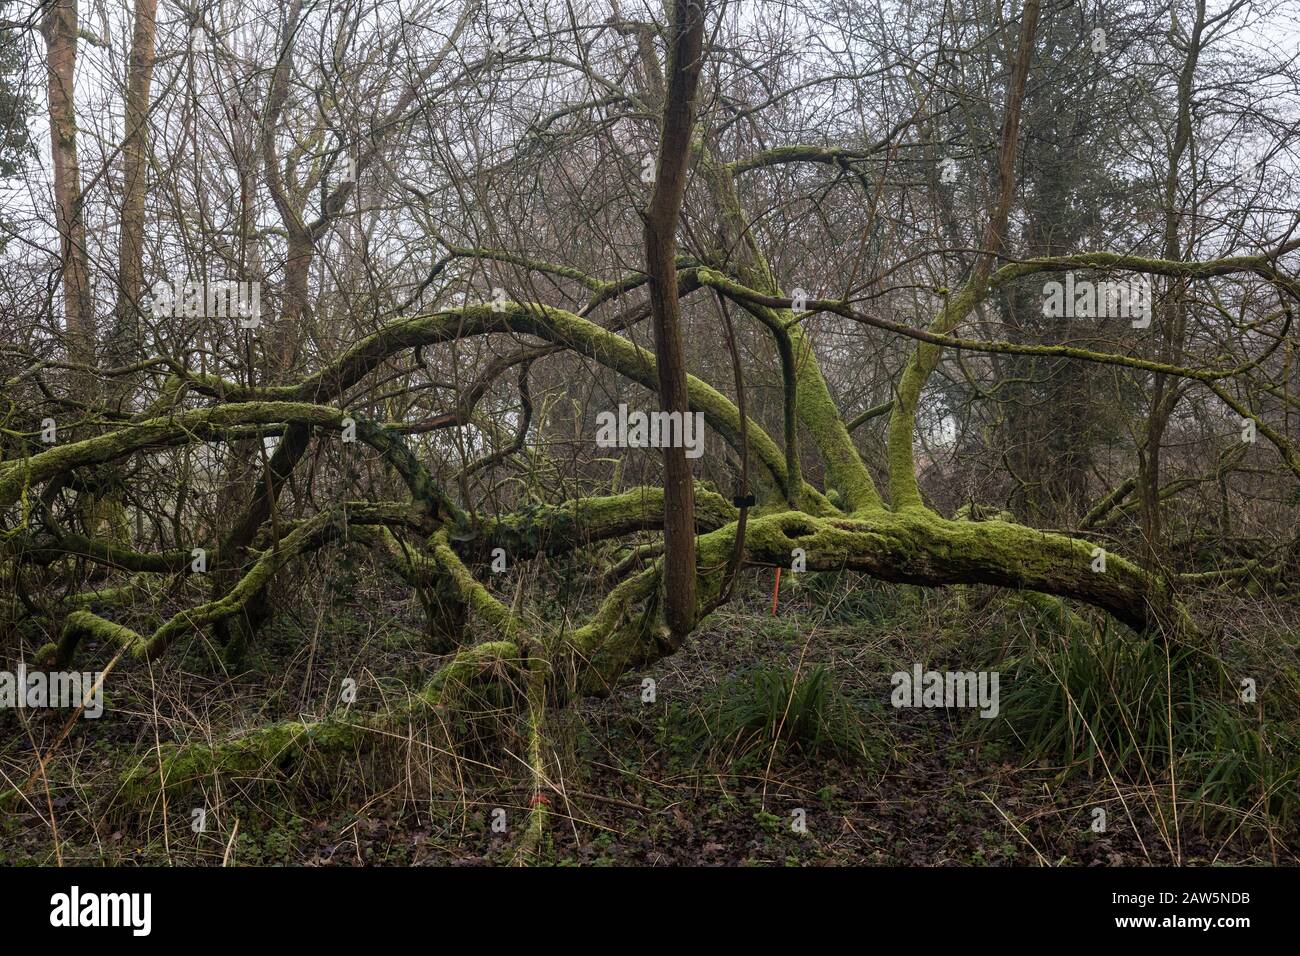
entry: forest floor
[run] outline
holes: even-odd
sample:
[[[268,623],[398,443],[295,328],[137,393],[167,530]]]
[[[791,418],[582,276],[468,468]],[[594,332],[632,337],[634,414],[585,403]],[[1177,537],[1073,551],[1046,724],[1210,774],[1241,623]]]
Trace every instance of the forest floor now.
[[[1017,630],[1030,626],[995,593],[977,589],[926,590],[839,581],[782,588],[781,606],[770,612],[771,572],[755,573],[732,605],[716,613],[679,653],[623,680],[612,694],[549,715],[548,732],[553,757],[543,862],[562,865],[991,865],[1300,864],[1300,839],[1293,816],[1264,817],[1250,804],[1209,814],[1169,784],[1167,769],[1103,752],[1092,763],[1034,758],[1005,719],[983,720],[972,709],[894,709],[889,675],[920,661],[928,669],[1003,668],[1002,698],[1015,682]],[[0,864],[476,865],[512,862],[533,792],[519,737],[501,717],[449,718],[450,727],[399,734],[376,755],[326,762],[291,780],[214,782],[188,801],[160,802],[143,814],[104,813],[106,783],[159,739],[219,739],[233,729],[324,710],[348,674],[358,682],[358,701],[390,700],[418,684],[435,660],[419,649],[417,612],[403,599],[381,592],[345,601],[329,584],[330,599],[283,616],[238,679],[217,677],[201,641],[166,665],[132,671],[112,688],[104,718],[80,723],[49,764],[50,789],[33,788],[35,806],[0,817]],[[816,673],[825,681],[812,732],[799,741],[764,731],[777,674],[798,683]],[[33,741],[49,740],[60,724],[3,714],[0,766],[11,779],[31,770]],[[804,720],[782,690],[776,722]],[[1298,638],[1290,631],[1283,667],[1293,677]]]

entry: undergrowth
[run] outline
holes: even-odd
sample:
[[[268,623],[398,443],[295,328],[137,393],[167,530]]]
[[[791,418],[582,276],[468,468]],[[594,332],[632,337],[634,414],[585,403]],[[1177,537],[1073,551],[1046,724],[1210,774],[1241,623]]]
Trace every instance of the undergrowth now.
[[[1159,795],[1174,782],[1180,800],[1190,804],[1210,831],[1267,826],[1289,829],[1300,820],[1300,728],[1293,699],[1281,679],[1257,680],[1252,700],[1246,685],[1232,686],[1220,670],[1202,666],[1191,652],[1172,650],[1162,641],[1114,631],[1105,623],[1095,630],[1077,629],[1068,636],[1041,617],[1022,629],[1002,662],[1003,688],[1000,716],[984,732],[1015,743],[1028,758],[1059,764],[1061,780],[1081,772],[1150,787]],[[1239,663],[1233,670],[1262,675],[1264,669]]]

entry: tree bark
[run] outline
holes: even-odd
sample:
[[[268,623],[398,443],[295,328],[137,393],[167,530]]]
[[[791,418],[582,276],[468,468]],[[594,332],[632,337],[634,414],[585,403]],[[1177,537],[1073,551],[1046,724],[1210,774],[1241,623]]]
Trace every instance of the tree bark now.
[[[1180,390],[1165,375],[1157,373],[1154,377],[1144,445],[1139,448],[1139,497],[1142,509],[1142,526],[1148,564],[1155,570],[1163,563],[1161,499],[1161,447],[1165,430],[1180,397]],[[1192,130],[1192,103],[1195,74],[1203,41],[1206,7],[1204,0],[1197,0],[1194,28],[1187,43],[1187,53],[1179,76],[1176,130],[1164,184],[1165,218],[1164,257],[1172,262],[1182,258],[1179,228],[1181,217],[1178,206],[1180,165],[1191,142]],[[1168,364],[1180,361],[1185,335],[1187,282],[1179,277],[1170,281],[1165,306],[1160,359]]]
[[[658,371],[659,404],[662,411],[690,415],[685,358],[681,336],[676,267],[676,232],[684,195],[703,48],[704,8],[697,0],[675,0],[669,52],[667,86],[664,100],[660,148],[653,194],[645,216],[644,233]],[[694,490],[691,467],[684,447],[663,448],[665,472],[665,619],[675,641],[680,642],[693,628],[696,609]]]
[[[90,289],[77,143],[74,86],[78,32],[78,0],[54,0],[46,7],[41,26],[47,52],[48,104],[52,151],[56,220],[60,241],[60,274],[63,293],[68,355],[72,362],[88,366],[95,365],[95,331]],[[92,404],[97,390],[93,375],[79,372],[79,390],[83,399]]]
[[[143,241],[144,237],[146,187],[150,144],[148,122],[149,103],[155,56],[156,18],[157,0],[137,0],[135,5],[132,43],[126,80],[125,121],[123,149],[123,194],[120,214],[118,292],[114,323],[110,343],[110,363],[115,366],[130,363],[142,352],[139,317],[139,296],[144,285]],[[128,398],[119,387],[113,397],[119,404]]]

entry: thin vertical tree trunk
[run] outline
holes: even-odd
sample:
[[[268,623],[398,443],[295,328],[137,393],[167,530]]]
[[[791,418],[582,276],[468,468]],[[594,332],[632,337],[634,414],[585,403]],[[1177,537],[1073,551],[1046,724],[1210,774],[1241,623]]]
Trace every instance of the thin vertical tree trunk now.
[[[1161,498],[1161,447],[1166,426],[1181,395],[1179,388],[1164,375],[1155,373],[1144,446],[1139,449],[1139,493],[1147,563],[1154,569],[1163,564]],[[1205,0],[1197,0],[1194,25],[1186,46],[1186,55],[1178,84],[1177,124],[1164,186],[1165,216],[1164,257],[1174,262],[1183,258],[1179,230],[1181,215],[1177,205],[1180,167],[1192,138],[1192,102],[1195,74],[1203,41],[1206,12]],[[1170,364],[1178,364],[1181,360],[1185,336],[1186,310],[1186,280],[1180,278],[1170,280],[1165,308],[1160,360]]]
[[[46,8],[41,26],[47,53],[49,119],[51,135],[56,221],[60,239],[61,273],[68,355],[73,362],[90,366],[95,365],[95,335],[82,207],[74,92],[78,29],[77,0],[52,0]],[[97,390],[93,374],[82,373],[78,375],[81,397],[93,404]]]
[[[156,16],[157,0],[136,0],[132,39],[126,80],[125,121],[123,148],[123,195],[120,215],[118,292],[112,336],[109,345],[112,364],[124,364],[136,358],[142,347],[138,305],[144,282],[143,245],[147,175],[150,144],[148,124],[149,101],[155,58]],[[129,396],[117,394],[114,399],[120,403]]]
[[[697,0],[676,0],[673,6],[660,147],[654,189],[645,217],[644,233],[657,364],[660,409],[689,416],[686,367],[681,335],[676,266],[676,232],[684,195],[703,48],[704,8]],[[684,447],[663,448],[665,471],[664,533],[665,537],[665,619],[675,642],[679,642],[693,629],[696,606],[696,571],[693,475]]]

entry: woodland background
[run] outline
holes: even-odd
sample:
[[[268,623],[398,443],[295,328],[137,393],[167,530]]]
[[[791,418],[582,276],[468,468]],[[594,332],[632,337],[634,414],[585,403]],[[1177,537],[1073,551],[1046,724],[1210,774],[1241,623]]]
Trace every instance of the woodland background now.
[[[106,716],[0,711],[0,861],[106,863],[1296,863],[1300,798],[1298,339],[1300,12],[1292,0],[819,0],[671,4],[611,2],[9,0],[0,7],[0,644],[4,665],[105,671]],[[889,707],[890,674],[912,668],[1001,673],[1000,716]],[[620,406],[704,411],[705,454],[596,447],[596,415]],[[1150,280],[1153,322],[1043,315],[1045,282]],[[158,283],[255,284],[259,322],[154,309]]]

